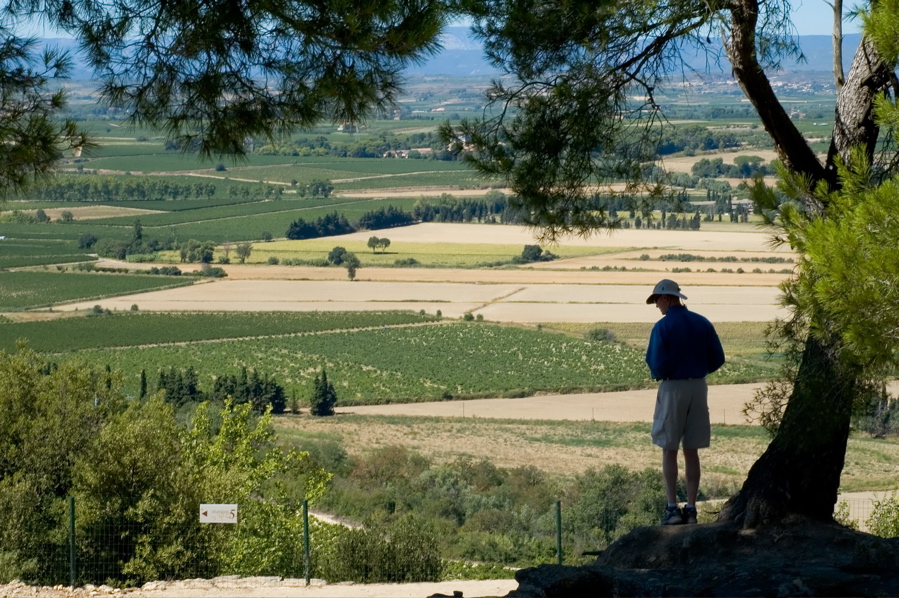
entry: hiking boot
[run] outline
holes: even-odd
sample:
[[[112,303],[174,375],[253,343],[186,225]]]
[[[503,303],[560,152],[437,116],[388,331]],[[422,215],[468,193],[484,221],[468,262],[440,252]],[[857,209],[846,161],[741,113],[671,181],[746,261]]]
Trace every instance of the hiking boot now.
[[[676,506],[671,507],[667,507],[665,512],[661,519],[661,525],[678,525],[684,523],[684,517],[681,509]]]
[[[685,506],[683,510],[683,522],[686,524],[697,524],[697,510],[695,507]]]

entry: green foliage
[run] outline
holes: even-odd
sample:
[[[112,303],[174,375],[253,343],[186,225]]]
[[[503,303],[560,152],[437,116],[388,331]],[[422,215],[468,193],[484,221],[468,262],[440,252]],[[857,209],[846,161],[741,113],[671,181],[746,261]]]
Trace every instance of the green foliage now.
[[[227,272],[223,268],[219,267],[212,267],[204,263],[203,267],[199,270],[191,274],[201,277],[216,278],[222,278],[227,276]]]
[[[899,221],[895,216],[899,207],[899,177],[876,182],[869,160],[860,149],[852,153],[852,166],[837,165],[843,189],[831,192],[823,183],[811,190],[806,180],[784,173],[776,194],[759,182],[753,188],[754,199],[769,221],[782,229],[784,238],[800,255],[795,275],[781,286],[784,292],[783,302],[792,312],[790,319],[772,329],[779,349],[787,354],[781,380],[770,384],[746,407],[758,413],[769,430],[776,431],[791,387],[788,381],[794,378],[805,347],[806,334],[832,349],[833,365],[844,380],[853,380],[853,400],[860,404],[863,415],[872,408],[871,397],[896,365],[899,354],[899,314],[893,304],[892,297],[899,281],[899,259],[892,247],[899,236]],[[801,208],[796,200],[810,195],[827,208],[827,212],[817,214]]]
[[[381,208],[363,214],[359,219],[358,228],[366,230],[375,230],[409,225],[415,222],[414,216],[405,212],[401,209],[391,205],[385,208]]]
[[[341,255],[341,265],[347,269],[347,274],[350,281],[355,280],[358,268],[361,268],[361,263],[358,257],[353,252],[347,252]]]
[[[872,513],[866,521],[867,528],[872,534],[883,537],[890,538],[899,536],[899,496],[894,492],[889,495],[882,498],[874,498],[873,503],[874,507]]]
[[[299,240],[339,235],[351,233],[355,231],[355,227],[350,224],[345,215],[339,213],[335,211],[320,218],[314,221],[308,222],[302,218],[297,219],[291,223],[285,235],[288,239]]]
[[[452,560],[443,562],[442,577],[445,580],[455,580],[459,579],[468,580],[483,580],[514,579],[515,569],[492,563],[474,563]]]
[[[347,254],[347,250],[344,247],[336,246],[329,253],[327,257],[328,262],[334,265],[339,266],[343,264],[344,255]]]
[[[338,399],[336,392],[332,383],[328,381],[326,372],[323,368],[319,375],[314,379],[312,392],[309,403],[310,405],[310,414],[314,416],[334,416],[334,407]]]
[[[212,182],[176,182],[170,179],[99,175],[69,175],[59,174],[53,178],[43,181],[22,192],[22,195],[42,201],[65,202],[104,202],[139,201],[192,200],[207,199],[216,195],[217,185]]]
[[[62,150],[88,146],[86,133],[78,128],[74,120],[61,120],[60,116],[67,104],[67,92],[53,83],[53,79],[66,78],[71,65],[70,57],[60,51],[46,49],[42,52],[37,40],[18,37],[8,28],[10,24],[4,18],[3,39],[0,48],[0,72],[3,80],[2,99],[3,108],[0,117],[0,198],[4,198],[24,188],[50,173],[62,156]]]
[[[317,573],[329,581],[354,581],[360,583],[408,583],[440,580],[442,568],[437,535],[428,523],[413,515],[408,515],[389,523],[381,523],[357,529],[346,529],[337,535],[335,548],[328,559],[319,560]]]
[[[67,576],[64,527],[65,497],[74,488],[73,466],[103,426],[108,417],[120,409],[123,403],[119,391],[121,378],[113,374],[100,373],[76,364],[48,365],[42,357],[21,345],[15,354],[0,353],[0,506],[5,514],[0,520],[0,580],[6,582],[13,578],[29,581],[62,582]]]
[[[249,403],[257,414],[265,413],[270,408],[274,414],[282,414],[286,407],[284,388],[267,374],[260,375],[253,369],[249,375],[244,367],[238,376],[231,376],[225,375],[217,377],[210,398],[219,401],[223,402],[230,397],[237,404]]]
[[[107,577],[128,585],[154,579],[210,576],[226,570],[248,575],[264,575],[280,569],[296,574],[297,567],[281,569],[295,561],[298,526],[302,524],[297,507],[300,498],[317,499],[330,476],[314,467],[306,454],[276,450],[269,416],[254,420],[249,405],[235,406],[228,402],[216,418],[205,403],[197,410],[188,431],[176,425],[172,408],[156,397],[145,403],[133,402],[126,411],[111,420],[76,466],[76,498],[79,535],[87,540],[80,547],[83,563],[105,563],[106,569],[86,570],[81,574],[90,581]],[[197,523],[197,507],[200,502],[238,503],[241,524],[235,531]],[[121,539],[115,543],[101,541],[102,536]]]
[[[205,399],[205,394],[199,389],[198,378],[194,368],[189,366],[186,370],[176,369],[173,365],[168,372],[163,370],[159,372],[156,390],[163,393],[166,402],[178,407],[190,402],[199,402]]]
[[[614,342],[616,339],[615,333],[610,330],[603,328],[594,328],[587,331],[584,335],[585,339],[596,342]]]
[[[235,252],[241,264],[245,263],[246,259],[251,255],[252,249],[252,244],[247,242],[246,242],[236,244]]]
[[[373,252],[379,249],[386,252],[386,248],[390,246],[390,240],[387,238],[380,238],[373,236],[368,239],[367,246],[372,249]]]
[[[521,255],[512,259],[513,263],[526,264],[526,263],[550,261],[557,259],[557,256],[547,251],[544,252],[542,248],[538,245],[525,245]]]
[[[848,503],[844,501],[839,501],[835,509],[834,516],[834,520],[838,523],[854,530],[858,530],[858,521],[850,518],[850,508]]]
[[[323,499],[323,506],[333,512],[356,520],[399,521],[412,514],[439,531],[437,541],[445,558],[518,566],[527,566],[552,561],[555,548],[555,501],[561,497],[563,506],[563,536],[568,562],[581,560],[577,556],[581,551],[601,549],[634,527],[656,523],[659,506],[665,499],[662,478],[656,469],[636,473],[617,465],[589,471],[573,480],[551,479],[546,473],[533,467],[501,468],[486,460],[460,459],[436,466],[420,455],[403,447],[389,446],[372,450],[356,458],[349,473],[339,476]],[[362,549],[370,531],[355,537],[357,551]]]
[[[856,165],[857,174],[842,168],[844,186],[842,192],[829,195],[829,216],[804,223],[792,215],[787,218],[790,239],[803,254],[800,264],[800,275],[790,290],[790,300],[808,321],[814,333],[823,336],[838,335],[850,352],[849,359],[870,368],[888,367],[896,363],[899,332],[899,314],[892,301],[893,292],[899,282],[899,258],[892,247],[899,236],[899,178],[893,178],[874,186],[867,168]]]
[[[680,253],[678,254],[663,254],[655,258],[661,261],[670,261],[689,262],[693,261],[716,262],[732,262],[775,263],[793,263],[794,259],[785,257],[748,257],[726,256],[721,257],[711,256],[703,256],[686,253]],[[650,259],[649,254],[642,254],[640,260],[646,260]]]
[[[360,122],[376,110],[385,110],[395,102],[402,68],[436,49],[436,39],[443,22],[444,5],[430,2],[411,7],[403,4],[376,2],[345,7],[336,4],[310,8],[298,19],[290,3],[272,4],[259,13],[216,11],[197,20],[202,4],[174,7],[135,0],[106,6],[75,2],[49,20],[51,26],[60,26],[78,36],[101,84],[105,101],[126,111],[131,121],[165,131],[171,141],[184,151],[195,149],[205,155],[245,155],[247,137],[275,138],[330,118]],[[22,19],[42,13],[41,8],[25,4],[10,10],[12,17]],[[144,32],[147,42],[136,49],[128,42]],[[260,74],[279,85],[269,86],[257,78]],[[221,40],[236,36],[233,44],[221,44]],[[194,48],[190,54],[176,51],[182,47]],[[312,75],[296,77],[298,71]]]
[[[610,465],[598,471],[592,470],[578,476],[562,503],[567,505],[563,522],[565,533],[573,537],[576,553],[604,547],[633,528],[657,523],[659,506],[665,503],[664,484],[657,470],[648,469],[636,474],[621,466]]]

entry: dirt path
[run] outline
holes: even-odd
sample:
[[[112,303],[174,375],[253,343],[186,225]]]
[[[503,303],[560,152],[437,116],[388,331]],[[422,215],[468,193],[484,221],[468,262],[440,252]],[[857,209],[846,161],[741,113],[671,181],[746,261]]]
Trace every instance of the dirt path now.
[[[650,422],[653,413],[656,397],[656,388],[617,392],[555,395],[539,395],[531,397],[512,399],[490,399],[345,407],[335,409],[340,413],[389,416],[394,415],[440,417],[459,417],[492,419],[609,421],[616,422]],[[714,424],[747,424],[741,412],[744,404],[754,396],[755,392],[763,384],[710,385],[709,395],[710,417]]]

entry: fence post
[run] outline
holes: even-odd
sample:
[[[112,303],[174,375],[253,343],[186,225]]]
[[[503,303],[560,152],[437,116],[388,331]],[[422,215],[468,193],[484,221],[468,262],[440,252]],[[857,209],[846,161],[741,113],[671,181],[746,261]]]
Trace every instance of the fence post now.
[[[75,583],[76,573],[75,537],[75,501],[74,496],[69,496],[69,562],[70,584],[72,588],[76,587]]]
[[[302,503],[303,509],[303,520],[304,542],[304,565],[306,586],[310,585],[310,550],[309,533],[308,510],[308,500],[304,498]]]
[[[556,529],[557,551],[557,563],[562,566],[563,563],[562,540],[562,529],[561,506],[561,500],[556,500]]]

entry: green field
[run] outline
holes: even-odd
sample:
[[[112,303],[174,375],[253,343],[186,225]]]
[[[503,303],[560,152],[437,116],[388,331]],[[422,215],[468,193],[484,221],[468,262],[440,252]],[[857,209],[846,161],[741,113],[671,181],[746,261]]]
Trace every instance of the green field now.
[[[177,277],[94,273],[69,273],[19,271],[15,272],[0,272],[0,311],[15,311],[77,301],[83,301],[118,295],[142,292],[192,284],[194,279],[181,279]]]
[[[250,218],[263,214],[316,210],[316,214],[323,208],[334,210],[360,202],[368,202],[372,200],[322,199],[302,199],[289,195],[279,200],[269,200],[214,206],[196,206],[192,209],[185,209],[163,213],[100,219],[92,221],[99,225],[132,225],[135,219],[140,219],[142,226],[149,228],[186,224],[201,221],[235,218]]]
[[[159,369],[193,367],[200,376],[201,385],[211,388],[213,376],[238,373],[242,367],[273,374],[293,395],[306,399],[313,378],[322,367],[326,368],[343,405],[437,400],[453,397],[526,396],[539,392],[603,391],[651,386],[642,350],[615,343],[597,342],[513,327],[484,324],[449,323],[445,325],[381,329],[294,336],[198,342],[175,345],[86,350],[54,356],[60,360],[83,360],[98,368],[107,365],[124,372],[129,391],[134,393],[141,368],[154,375]],[[766,374],[749,363],[734,359],[712,377],[712,383],[756,381]]]
[[[17,267],[90,261],[96,259],[85,250],[78,248],[76,242],[61,240],[24,240],[8,238],[0,241],[0,269]]]
[[[295,241],[276,241],[268,243],[255,243],[247,263],[267,263],[270,258],[276,258],[282,263],[286,260],[300,260],[308,262],[324,259],[335,246],[340,246],[357,255],[363,266],[392,266],[396,261],[413,259],[425,267],[480,267],[512,263],[512,258],[522,255],[523,245],[509,245],[454,243],[393,243],[384,251],[373,252],[366,241],[354,241],[334,238]],[[568,258],[616,252],[621,249],[561,246],[552,248],[551,252],[562,258]],[[390,239],[390,229],[371,231],[371,236]],[[159,257],[164,260],[178,261],[177,252],[163,252]],[[222,248],[218,247],[216,255],[222,255]]]
[[[339,198],[333,200],[332,204],[315,208],[303,208],[273,213],[264,213],[253,216],[222,218],[211,220],[203,220],[201,214],[197,214],[197,221],[170,226],[144,227],[144,236],[152,238],[163,238],[174,233],[179,240],[194,239],[205,241],[210,240],[220,243],[227,241],[250,241],[262,239],[266,233],[283,238],[292,222],[299,218],[309,221],[313,221],[336,211],[343,215],[351,222],[358,219],[365,213],[391,205],[409,211],[415,202],[414,198],[356,201]]]
[[[368,312],[352,313],[324,312],[170,313],[132,313],[128,312],[98,317],[67,317],[46,321],[0,323],[0,350],[14,351],[17,338],[27,339],[30,348],[38,351],[58,353],[88,349],[251,337],[284,335],[332,330],[349,330],[368,327],[418,323],[433,321],[434,317],[408,312]]]

